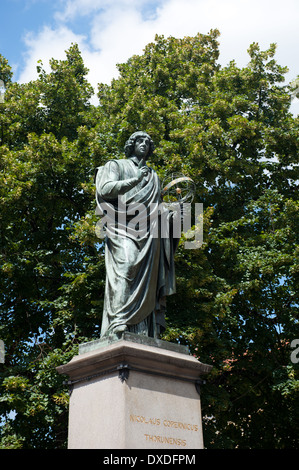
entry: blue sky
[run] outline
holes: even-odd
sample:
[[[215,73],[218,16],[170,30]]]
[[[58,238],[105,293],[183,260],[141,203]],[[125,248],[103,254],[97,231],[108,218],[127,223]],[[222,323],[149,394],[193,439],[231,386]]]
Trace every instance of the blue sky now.
[[[52,19],[55,11],[55,1],[42,1],[31,2],[24,0],[0,0],[1,27],[0,30],[0,42],[1,54],[5,56],[11,64],[22,66],[24,64],[22,54],[26,51],[24,40],[26,33],[33,31],[37,32]]]
[[[7,58],[14,71],[14,79],[23,83],[35,78],[37,61],[41,59],[46,69],[50,58],[64,59],[66,51],[72,42],[78,42],[86,66],[90,69],[89,80],[95,89],[98,82],[109,83],[112,78],[117,76],[116,64],[125,61],[133,54],[140,54],[147,43],[153,41],[156,33],[168,36],[182,37],[200,32],[206,33],[213,28],[220,29],[220,64],[225,65],[234,58],[239,66],[245,66],[248,61],[247,49],[252,42],[258,42],[263,50],[274,42],[278,44],[277,57],[279,64],[289,66],[288,81],[295,79],[299,73],[298,58],[299,30],[298,26],[299,12],[299,0],[127,0],[0,0],[0,15],[1,19],[0,38],[0,53]],[[294,101],[292,107],[296,114],[299,112],[299,100]]]

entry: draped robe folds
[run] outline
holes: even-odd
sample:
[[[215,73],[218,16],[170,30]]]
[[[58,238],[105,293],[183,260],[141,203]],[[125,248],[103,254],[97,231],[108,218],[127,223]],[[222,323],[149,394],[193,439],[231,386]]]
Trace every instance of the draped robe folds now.
[[[161,238],[160,217],[157,217],[157,209],[161,199],[160,185],[158,177],[155,171],[149,167],[148,175],[139,182],[137,177],[138,160],[135,156],[127,159],[109,161],[106,165],[97,169],[96,178],[96,194],[98,213],[106,215],[105,261],[106,271],[105,295],[101,333],[101,337],[128,329],[140,333],[139,325],[148,324],[151,313],[155,311],[155,322],[164,328],[165,296],[175,293],[174,252],[180,239],[170,237]],[[143,221],[141,230],[134,232],[134,219],[135,215],[134,206],[139,210],[139,218]],[[152,335],[146,325],[147,333],[142,333]],[[113,220],[109,224],[109,213]]]

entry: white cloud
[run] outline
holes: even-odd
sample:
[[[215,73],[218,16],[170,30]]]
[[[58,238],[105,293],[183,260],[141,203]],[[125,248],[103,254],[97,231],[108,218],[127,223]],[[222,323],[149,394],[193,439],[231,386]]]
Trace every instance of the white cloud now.
[[[109,9],[104,14],[98,15],[93,19],[91,31],[91,43],[94,48],[101,51],[102,58],[104,59],[104,63],[111,64],[115,64],[121,61],[126,61],[132,54],[141,53],[146,44],[154,39],[155,32],[153,26],[148,22],[143,21],[140,12],[132,8],[130,9],[117,10]]]
[[[55,15],[56,19],[60,21],[67,21],[72,19],[76,16],[84,16],[101,11],[105,12],[110,9],[120,12],[121,10],[128,9],[142,8],[147,4],[154,4],[158,2],[164,0],[157,0],[157,2],[153,2],[152,0],[66,0],[59,0],[64,7],[61,11],[57,11]]]
[[[259,42],[262,48],[267,48],[270,43],[277,42],[279,46],[277,55],[284,65],[288,65],[295,67],[297,58],[294,52],[294,45],[299,38],[298,29],[299,3],[295,0],[248,0],[169,0],[162,5],[155,26],[156,32],[180,37],[186,35],[193,35],[198,32],[206,33],[213,28],[218,28],[221,33],[220,41],[221,63],[226,64],[234,58],[242,67],[248,62],[247,49],[252,42]]]
[[[49,59],[54,58],[60,60],[65,58],[65,50],[69,48],[72,42],[75,43],[81,43],[84,48],[85,37],[82,35],[77,35],[65,26],[60,26],[59,28],[55,29],[46,26],[37,34],[32,33],[27,33],[24,40],[27,50],[25,54],[25,59],[26,65],[19,77],[19,82],[24,83],[37,78],[36,66],[38,61],[42,60],[45,70],[49,70]]]
[[[98,10],[106,6],[108,2],[104,0],[69,0],[65,1],[61,1],[61,4],[65,7],[60,11],[56,11],[55,18],[59,21],[67,21],[72,19],[78,15],[83,16],[88,15],[93,12]]]
[[[61,10],[56,12],[55,18],[56,22],[55,26],[45,28],[37,34],[32,33],[24,38],[27,49],[26,58],[26,66],[19,79],[25,81],[34,77],[37,60],[42,58],[45,66],[51,57],[59,59],[64,58],[64,50],[69,48],[71,42],[78,42],[85,64],[90,70],[89,80],[95,89],[98,82],[109,83],[117,74],[116,64],[124,62],[132,55],[141,53],[147,43],[152,42],[156,33],[176,37],[193,36],[199,32],[206,33],[211,29],[216,28],[220,29],[220,63],[225,65],[234,58],[239,66],[245,66],[249,59],[246,51],[252,42],[258,42],[263,50],[274,42],[278,43],[277,60],[281,65],[286,65],[290,68],[289,79],[295,78],[298,73],[295,46],[298,40],[298,28],[297,23],[299,8],[297,0],[221,0],[159,0],[155,2],[147,0],[69,0],[61,2]],[[75,20],[77,31],[79,24],[80,19],[82,26],[82,34],[76,34],[71,30]]]

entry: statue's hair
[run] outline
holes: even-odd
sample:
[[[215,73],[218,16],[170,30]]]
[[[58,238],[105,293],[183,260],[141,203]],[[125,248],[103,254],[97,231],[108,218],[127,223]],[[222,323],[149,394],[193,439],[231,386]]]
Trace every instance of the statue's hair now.
[[[154,150],[154,143],[150,136],[145,132],[141,131],[136,131],[138,132],[133,133],[126,142],[124,148],[125,154],[127,158],[131,156],[133,152],[135,145],[136,139],[139,137],[146,137],[149,139],[150,143],[149,151],[147,157],[151,156]]]

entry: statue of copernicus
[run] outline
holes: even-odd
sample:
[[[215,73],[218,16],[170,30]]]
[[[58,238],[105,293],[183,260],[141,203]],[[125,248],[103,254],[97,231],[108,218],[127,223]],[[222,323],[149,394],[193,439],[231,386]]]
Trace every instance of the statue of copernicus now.
[[[162,199],[159,179],[157,173],[147,165],[147,159],[152,155],[154,148],[153,141],[147,133],[138,131],[132,134],[125,144],[125,154],[127,158],[108,161],[104,166],[97,168],[95,177],[96,189],[97,213],[102,215],[106,213],[113,214],[113,224],[106,224],[105,251],[106,278],[104,306],[101,331],[101,337],[112,335],[120,338],[124,330],[149,336],[158,337],[165,327],[165,318],[166,296],[175,293],[174,254],[180,239],[172,237],[170,229],[168,237],[161,237],[161,213],[156,210]],[[136,212],[132,208],[139,209],[139,221],[144,229],[136,232]],[[168,212],[168,218],[172,220],[174,213]]]

